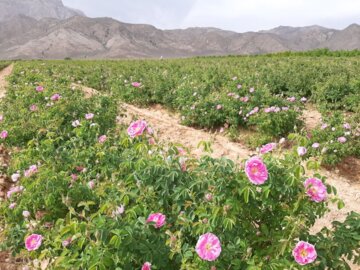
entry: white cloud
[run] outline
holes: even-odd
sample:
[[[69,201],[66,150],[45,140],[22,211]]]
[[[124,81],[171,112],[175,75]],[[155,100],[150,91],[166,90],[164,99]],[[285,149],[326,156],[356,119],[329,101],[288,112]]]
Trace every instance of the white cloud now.
[[[182,28],[198,26],[211,26],[240,32],[249,31],[256,31],[276,27],[280,25],[299,26],[313,25],[316,24],[328,27],[337,28],[343,28],[352,23],[360,23],[360,0],[183,0],[179,1],[161,0],[108,0],[104,1],[92,0],[63,0],[66,5],[83,10],[90,16],[110,16],[122,21],[133,23],[148,23],[160,28],[170,29],[173,28]]]

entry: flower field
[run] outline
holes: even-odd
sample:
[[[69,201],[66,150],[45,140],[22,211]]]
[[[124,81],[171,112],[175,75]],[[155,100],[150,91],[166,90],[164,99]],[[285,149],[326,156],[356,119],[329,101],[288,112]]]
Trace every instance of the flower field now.
[[[343,209],[344,203],[322,173],[321,164],[336,164],[348,156],[360,157],[359,127],[360,65],[357,57],[278,56],[203,58],[172,60],[102,61],[32,61],[15,63],[5,97],[1,101],[0,140],[10,153],[11,161],[2,171],[11,185],[4,192],[0,208],[0,248],[22,258],[24,269],[41,268],[41,263],[47,269],[194,269],[350,269],[350,265],[360,265],[360,213],[349,212],[344,222],[336,221],[316,232],[310,231],[316,221],[325,215],[333,205]],[[127,125],[117,123],[119,116],[128,114],[120,105],[122,101],[143,107],[158,104],[178,114],[182,124],[226,134],[236,141],[245,129],[251,131],[249,146],[257,149],[256,154],[240,161],[206,155],[197,158],[186,148],[173,141],[158,140],[156,123],[150,126],[146,119],[135,118]],[[310,103],[316,105],[322,114],[322,122],[313,130],[308,130],[301,115]],[[87,96],[73,84],[96,88],[101,93]],[[210,145],[203,143],[207,151]]]

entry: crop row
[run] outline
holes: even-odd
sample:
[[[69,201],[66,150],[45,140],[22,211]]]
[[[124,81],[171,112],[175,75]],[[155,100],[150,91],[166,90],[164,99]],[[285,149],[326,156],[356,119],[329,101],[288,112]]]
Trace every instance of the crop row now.
[[[191,157],[183,148],[170,144],[160,145],[144,121],[134,122],[129,128],[115,125],[117,110],[117,99],[110,95],[85,99],[82,93],[70,87],[72,76],[62,75],[61,66],[54,68],[54,63],[18,62],[15,66],[6,98],[1,103],[2,116],[1,128],[2,140],[8,148],[15,147],[10,166],[6,172],[14,183],[0,209],[3,240],[0,247],[29,259],[37,259],[51,269],[198,269],[334,269],[348,266],[344,257],[359,264],[359,214],[351,212],[343,223],[335,222],[333,230],[323,228],[318,234],[311,234],[310,229],[318,218],[325,214],[330,203],[338,203],[339,209],[344,205],[336,196],[336,190],[326,183],[326,179],[320,175],[307,173],[301,165],[304,156],[292,151],[285,153],[282,158],[275,158],[270,151],[282,151],[281,145],[264,148],[261,155],[237,164],[227,159],[214,159],[206,156],[198,160]],[[128,92],[142,90],[130,84],[121,86]],[[235,86],[238,82],[230,78],[229,83]]]

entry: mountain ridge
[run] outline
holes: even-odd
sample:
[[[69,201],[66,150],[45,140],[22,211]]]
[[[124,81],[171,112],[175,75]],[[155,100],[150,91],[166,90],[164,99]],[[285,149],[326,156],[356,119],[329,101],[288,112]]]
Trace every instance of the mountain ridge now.
[[[39,16],[35,13],[23,14],[19,10],[13,11],[0,11],[0,22],[3,14],[11,15],[0,23],[0,59],[63,59],[68,57],[81,59],[88,58],[134,58],[183,57],[217,55],[244,55],[269,53],[287,51],[301,51],[325,48],[332,50],[347,50],[360,49],[360,28],[359,24],[353,24],[342,30],[331,29],[316,25],[301,27],[280,26],[273,29],[256,32],[239,33],[211,27],[192,27],[185,29],[163,30],[147,24],[133,24],[121,22],[108,17],[96,18],[85,17],[82,12],[76,12],[64,6],[61,0],[0,0],[0,5],[11,1],[16,5],[32,3],[32,10],[38,11],[44,8],[51,8],[45,16]],[[45,7],[41,5],[46,2]]]

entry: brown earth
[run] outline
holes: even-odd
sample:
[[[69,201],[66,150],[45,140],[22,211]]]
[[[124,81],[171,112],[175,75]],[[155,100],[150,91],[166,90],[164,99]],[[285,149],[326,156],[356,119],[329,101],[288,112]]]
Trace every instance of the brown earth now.
[[[315,129],[317,126],[321,124],[322,115],[321,114],[313,105],[307,105],[305,110],[303,112],[302,119],[304,122],[306,130],[310,131],[311,130]]]

